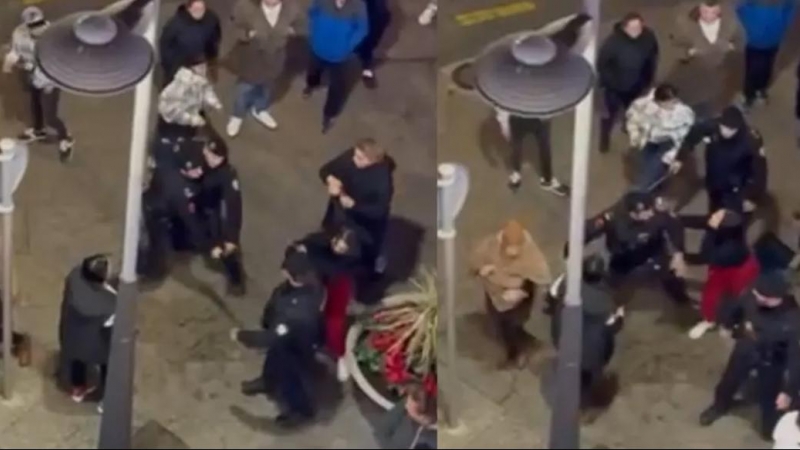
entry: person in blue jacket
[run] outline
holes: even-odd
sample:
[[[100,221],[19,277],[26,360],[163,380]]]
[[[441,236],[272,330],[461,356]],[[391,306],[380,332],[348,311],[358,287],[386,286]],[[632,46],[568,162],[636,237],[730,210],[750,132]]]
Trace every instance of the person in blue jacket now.
[[[323,72],[327,72],[329,78],[328,91],[323,113],[323,133],[329,131],[335,119],[340,113],[345,103],[347,91],[346,72],[346,64],[368,33],[369,28],[366,7],[362,0],[313,0],[309,13],[310,64],[307,73],[304,97],[308,98],[320,86]]]
[[[737,9],[739,18],[746,32],[747,39],[745,57],[744,101],[746,107],[752,107],[756,101],[768,101],[768,90],[772,76],[776,57],[787,30],[792,21],[796,7],[797,0],[742,0]]]

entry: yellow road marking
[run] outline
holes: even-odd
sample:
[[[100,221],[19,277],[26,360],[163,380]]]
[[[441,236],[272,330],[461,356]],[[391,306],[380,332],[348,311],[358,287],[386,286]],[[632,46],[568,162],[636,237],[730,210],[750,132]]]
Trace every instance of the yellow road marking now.
[[[527,13],[536,10],[535,2],[526,0],[484,9],[476,10],[454,16],[456,21],[461,26],[471,26],[487,22],[498,19],[510,17],[516,15]]]

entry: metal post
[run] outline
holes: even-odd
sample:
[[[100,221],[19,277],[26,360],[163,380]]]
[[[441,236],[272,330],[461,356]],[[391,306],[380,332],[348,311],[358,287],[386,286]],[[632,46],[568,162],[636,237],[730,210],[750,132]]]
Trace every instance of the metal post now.
[[[141,201],[149,132],[149,122],[153,89],[153,72],[151,71],[137,86],[135,92],[128,179],[124,244],[119,286],[107,385],[114,388],[106,391],[99,441],[99,449],[131,449],[133,409],[133,392],[136,322],[137,264],[141,209]],[[161,0],[154,0],[144,12],[149,19],[143,34],[151,45],[156,48],[157,27]]]
[[[592,147],[593,109],[593,93],[589,93],[576,109],[573,148],[572,193],[570,209],[569,244],[570,250],[567,265],[567,288],[562,320],[556,391],[553,414],[551,425],[550,449],[571,449],[580,448],[580,370],[582,334],[582,309],[581,288],[585,224],[589,161]],[[597,37],[600,15],[600,0],[584,0],[585,12],[592,17],[592,37],[584,52],[584,57],[593,66],[596,58]]]
[[[457,359],[456,352],[457,346],[456,341],[455,280],[455,240],[457,233],[455,229],[454,218],[448,217],[440,212],[439,216],[440,224],[437,234],[438,239],[444,244],[444,281],[446,325],[446,350],[448,367],[445,386],[445,400],[443,404],[443,411],[446,424],[452,428],[456,426],[457,422],[456,408],[455,404],[457,396]],[[439,170],[438,190],[440,194],[446,189],[455,183],[455,173],[452,166],[440,165]],[[441,194],[438,206],[444,207]]]
[[[3,328],[2,332],[3,346],[3,376],[2,385],[3,397],[7,400],[11,399],[13,387],[13,376],[15,360],[12,354],[13,336],[12,280],[13,234],[13,183],[8,162],[13,158],[15,148],[4,149],[0,157],[0,214],[2,214],[2,295],[2,318]]]

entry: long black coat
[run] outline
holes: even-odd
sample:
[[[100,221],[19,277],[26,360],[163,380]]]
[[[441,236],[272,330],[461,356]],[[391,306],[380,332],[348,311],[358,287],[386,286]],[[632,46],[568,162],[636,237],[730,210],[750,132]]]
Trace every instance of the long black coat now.
[[[174,16],[170,18],[162,30],[159,46],[162,67],[165,73],[166,80],[171,81],[177,71],[184,63],[203,57],[207,60],[214,60],[218,58],[221,39],[222,35],[220,19],[216,13],[209,8],[201,20],[195,20],[188,12],[185,5],[180,5]]]
[[[78,361],[90,364],[107,364],[110,351],[111,328],[104,327],[106,323],[114,313],[116,305],[116,295],[100,285],[87,281],[82,275],[80,266],[71,272],[66,279],[62,306],[59,335],[62,362]]]

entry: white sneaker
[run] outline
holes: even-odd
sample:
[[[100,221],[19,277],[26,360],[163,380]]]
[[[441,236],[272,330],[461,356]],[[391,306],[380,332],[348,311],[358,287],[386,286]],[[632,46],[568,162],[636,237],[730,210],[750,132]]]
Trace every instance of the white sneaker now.
[[[228,123],[227,128],[227,133],[229,137],[236,137],[240,132],[243,123],[243,119],[236,117],[231,117]]]
[[[423,11],[418,18],[419,24],[423,26],[427,26],[431,24],[436,16],[437,12],[438,12],[438,8],[437,4],[433,3],[429,3],[427,7]]]
[[[715,327],[715,324],[710,322],[705,321],[701,321],[696,325],[689,331],[689,337],[693,340],[697,340],[701,338],[709,331]]]
[[[104,412],[104,407],[102,402],[100,402],[97,406],[97,411],[101,416]]]
[[[253,111],[252,114],[255,119],[267,128],[273,130],[278,127],[278,123],[267,110],[258,112]]]
[[[349,367],[348,369],[347,363],[345,358],[339,358],[337,365],[337,378],[340,383],[343,383],[349,380],[350,376]]]

